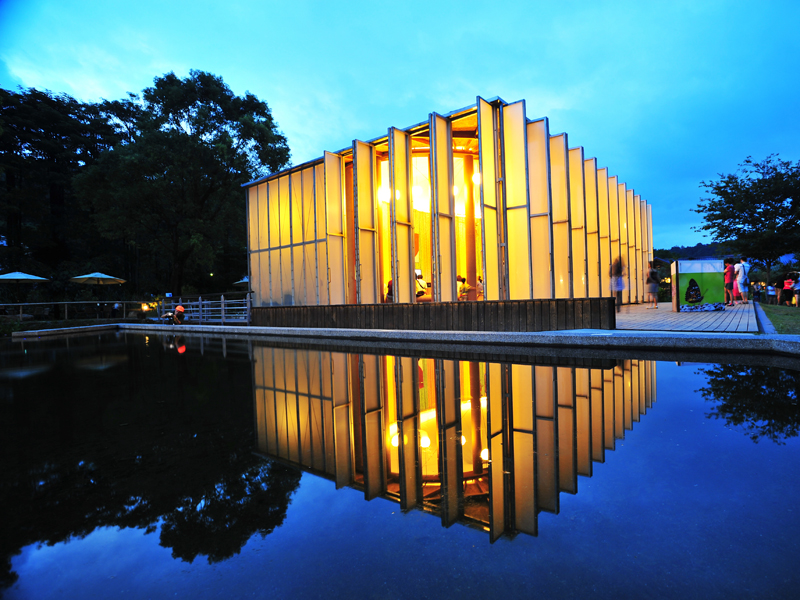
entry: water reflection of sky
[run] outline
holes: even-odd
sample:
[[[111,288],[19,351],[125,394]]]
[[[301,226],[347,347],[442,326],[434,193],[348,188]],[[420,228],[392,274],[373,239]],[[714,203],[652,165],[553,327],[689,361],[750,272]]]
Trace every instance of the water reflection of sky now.
[[[361,597],[392,598],[532,596],[536,594],[558,597],[790,597],[796,589],[800,516],[796,504],[799,490],[800,441],[794,437],[781,446],[765,440],[755,445],[745,433],[706,416],[710,407],[696,391],[704,383],[695,366],[658,363],[657,402],[593,470],[592,478],[579,477],[577,494],[560,494],[560,514],[539,514],[539,537],[521,535],[489,544],[486,532],[457,525],[443,529],[440,518],[416,510],[403,514],[398,504],[381,498],[366,503],[363,492],[347,487],[337,491],[333,482],[305,473],[281,525],[265,537],[254,535],[232,559],[210,564],[200,555],[192,563],[172,559],[170,549],[159,546],[159,531],[148,535],[138,529],[99,528],[83,538],[47,547],[28,546],[12,562],[20,581],[6,593],[9,598],[88,597],[189,597]]]

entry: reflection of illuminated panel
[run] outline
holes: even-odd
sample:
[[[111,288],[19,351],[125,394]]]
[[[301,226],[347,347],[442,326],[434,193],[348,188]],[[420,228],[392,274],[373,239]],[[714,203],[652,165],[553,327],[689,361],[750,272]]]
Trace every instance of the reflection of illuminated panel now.
[[[613,368],[614,380],[614,436],[618,439],[624,439],[625,422],[624,413],[624,389],[625,385],[624,378],[624,370],[622,365],[618,365]]]
[[[418,410],[417,389],[419,388],[417,376],[417,360],[409,357],[396,357],[396,362],[397,384],[396,382],[397,398],[398,432],[400,488],[400,503],[403,510],[414,508],[421,499],[421,478],[419,472],[419,449],[423,439],[427,439],[428,448],[431,443],[430,437],[426,436],[418,440]]]
[[[372,146],[359,141],[353,141],[354,171],[355,223],[356,232],[355,245],[357,260],[356,266],[357,274],[357,303],[362,304],[374,304],[380,302],[377,277],[377,212],[375,204],[374,175],[374,151]]]
[[[592,423],[590,370],[586,369],[575,369],[575,409],[576,431],[577,473],[584,476],[592,476]]]
[[[646,373],[647,376],[646,381],[646,404],[647,408],[651,408],[653,403],[656,401],[656,363],[653,361],[649,361],[649,367]]]
[[[505,532],[505,485],[504,474],[505,464],[503,452],[504,415],[503,388],[502,378],[503,374],[502,364],[494,363],[489,363],[487,370],[487,380],[486,384],[487,398],[487,415],[489,463],[490,501],[490,540],[495,541]]]
[[[619,216],[619,245],[620,249],[619,254],[622,258],[626,267],[623,277],[625,288],[622,293],[622,299],[623,303],[629,303],[631,287],[630,283],[632,268],[629,260],[628,243],[628,235],[629,233],[625,183],[620,183],[617,185],[618,191],[617,196]]]
[[[632,419],[635,423],[640,421],[640,416],[643,412],[643,405],[640,400],[639,362],[638,360],[631,360],[631,393],[632,415]]]
[[[536,497],[536,477],[535,452],[533,377],[532,366],[523,365],[510,365],[511,375],[512,428],[514,509],[514,525],[516,530],[534,535],[538,532]]]
[[[636,215],[638,211],[634,211],[634,194],[633,189],[626,189],[626,198],[628,221],[628,252],[629,258],[628,263],[630,266],[629,270],[630,292],[630,302],[634,303],[638,301],[639,288],[641,287],[639,280],[639,274],[640,270],[638,258],[636,237],[637,221]]]
[[[441,360],[436,362],[436,383],[437,411],[440,451],[439,455],[441,479],[442,509],[442,524],[448,527],[454,523],[462,516],[463,506],[461,423],[461,410],[459,396],[458,362]]]
[[[623,410],[624,426],[626,430],[632,430],[632,415],[633,411],[632,402],[632,380],[631,361],[626,359],[623,363]]]
[[[587,257],[586,196],[584,177],[584,152],[582,147],[569,149],[569,177],[571,210],[570,215],[571,219],[572,265],[573,297],[578,298],[584,298],[588,297]]]
[[[431,144],[431,172],[433,176],[431,183],[433,204],[434,248],[439,248],[438,252],[434,251],[433,295],[435,301],[453,301],[457,300],[456,275],[455,208],[453,190],[452,126],[449,120],[433,112],[430,118]]]
[[[331,359],[332,367],[331,384],[333,407],[334,456],[336,468],[336,488],[353,483],[353,465],[351,431],[351,406],[349,394],[349,381],[347,363],[347,355],[339,353],[331,353]]]
[[[603,398],[604,394],[603,387],[603,372],[599,370],[590,370],[590,377],[591,421],[592,433],[591,444],[592,460],[596,462],[604,462],[605,456],[605,446],[604,413]]]
[[[601,290],[601,296],[608,296],[610,293],[610,276],[609,269],[612,262],[611,237],[610,230],[610,212],[609,195],[608,172],[607,168],[601,168],[597,172],[598,208],[599,230]]]
[[[360,388],[362,412],[362,442],[365,498],[370,500],[382,494],[386,490],[385,481],[383,446],[383,427],[380,376],[380,357],[369,355],[360,355],[361,384]]]
[[[602,296],[600,249],[599,212],[597,181],[597,162],[595,158],[584,159],[584,170],[587,250],[587,288],[589,297],[594,298]]]
[[[604,435],[605,449],[614,451],[615,447],[616,430],[615,423],[615,397],[616,399],[614,380],[614,371],[610,369],[603,370],[603,390],[604,418]]]
[[[555,372],[554,368],[535,366],[534,373],[536,420],[537,494],[537,505],[540,510],[557,513],[559,509],[558,457],[557,452],[558,444],[556,422],[555,388],[554,384]]]
[[[533,299],[548,299],[553,297],[554,290],[552,276],[551,201],[549,132],[549,123],[547,117],[528,123],[527,130],[530,217],[531,263],[533,294]]]
[[[528,191],[527,170],[525,102],[520,101],[502,107],[504,181],[503,185],[507,239],[508,299],[518,300],[531,298],[531,268]]]
[[[648,362],[646,361],[637,361],[638,365],[639,385],[639,392],[640,414],[645,415],[647,410],[646,401],[646,392],[645,388],[646,382],[646,373]]]
[[[555,293],[555,298],[572,298],[571,273],[571,237],[570,214],[570,200],[568,178],[567,135],[564,133],[550,137],[550,163],[552,207],[553,266]]]
[[[500,262],[497,211],[497,167],[496,163],[497,155],[497,139],[495,121],[495,109],[482,98],[478,98],[478,124],[479,152],[481,179],[482,227],[484,267],[484,290],[486,300],[501,300]]]
[[[340,156],[326,152],[324,156],[324,174],[325,200],[327,224],[327,258],[328,268],[327,273],[330,304],[346,304],[347,263],[346,258],[346,230],[344,202],[344,192],[342,184],[343,163]]]
[[[557,400],[558,450],[559,490],[574,494],[577,493],[576,418],[575,420],[573,369],[560,367],[556,369],[557,379]]]
[[[390,178],[391,196],[390,194],[392,246],[392,278],[394,282],[395,302],[407,303],[414,302],[415,296],[413,226],[412,221],[412,204],[410,178],[411,173],[410,148],[410,135],[395,128],[389,128]]]

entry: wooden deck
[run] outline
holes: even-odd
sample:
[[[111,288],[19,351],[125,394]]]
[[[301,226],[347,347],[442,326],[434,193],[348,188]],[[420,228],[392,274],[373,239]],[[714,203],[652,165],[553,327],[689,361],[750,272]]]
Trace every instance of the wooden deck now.
[[[710,312],[682,313],[673,312],[670,304],[665,303],[659,304],[659,309],[647,309],[645,305],[623,306],[616,319],[616,326],[618,330],[681,331],[740,333],[758,333],[758,328],[753,302],[747,305],[739,304],[721,311]]]

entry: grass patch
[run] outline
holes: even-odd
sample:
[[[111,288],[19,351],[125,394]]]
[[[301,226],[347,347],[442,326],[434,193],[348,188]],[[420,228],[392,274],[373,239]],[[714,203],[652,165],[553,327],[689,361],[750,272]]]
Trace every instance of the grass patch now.
[[[800,334],[800,309],[794,306],[788,307],[784,305],[772,305],[759,304],[779,334]]]

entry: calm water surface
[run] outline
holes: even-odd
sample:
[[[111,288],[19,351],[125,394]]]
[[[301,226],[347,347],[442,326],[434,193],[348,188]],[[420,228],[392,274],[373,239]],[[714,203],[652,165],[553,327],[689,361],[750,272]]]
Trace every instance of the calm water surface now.
[[[476,361],[273,348],[238,340],[116,335],[20,344],[4,341],[0,358],[0,594],[8,598],[213,597],[380,598],[604,597],[623,598],[796,597],[800,552],[798,371],[752,366],[597,359],[484,357]]]

